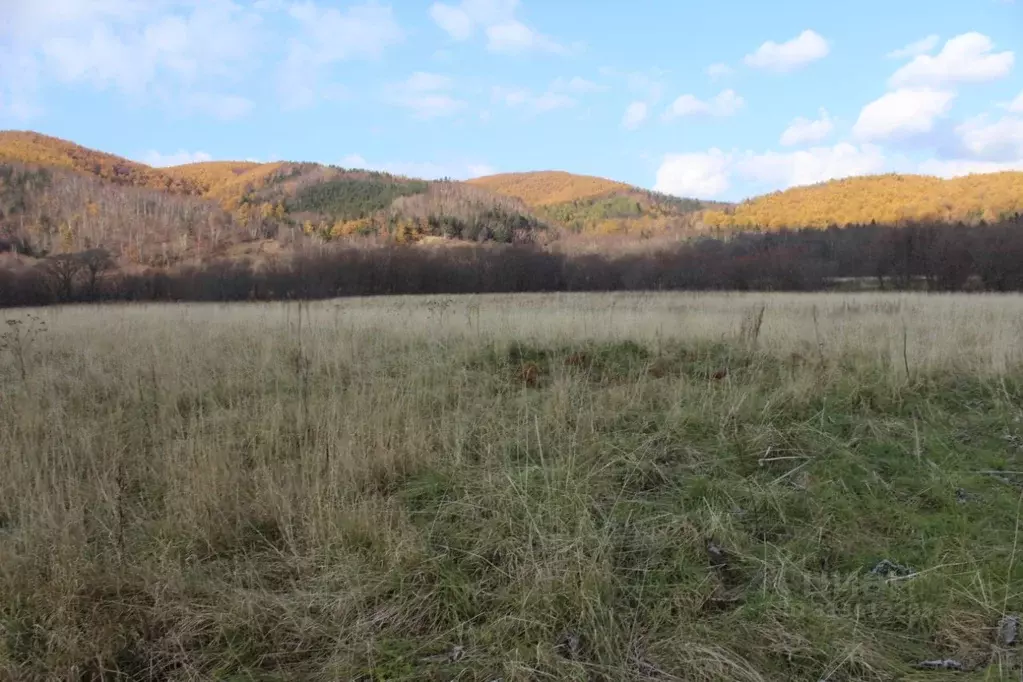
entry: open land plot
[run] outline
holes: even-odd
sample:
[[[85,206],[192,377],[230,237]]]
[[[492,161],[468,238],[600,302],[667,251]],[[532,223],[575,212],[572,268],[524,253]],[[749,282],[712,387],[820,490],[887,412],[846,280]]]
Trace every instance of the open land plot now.
[[[303,304],[101,306],[5,312],[0,371],[0,679],[464,680],[847,680],[1019,678],[1010,616],[1023,611],[1023,563],[1018,542],[1023,476],[1023,296],[648,294],[353,299]],[[948,659],[962,671],[920,668],[920,662]]]

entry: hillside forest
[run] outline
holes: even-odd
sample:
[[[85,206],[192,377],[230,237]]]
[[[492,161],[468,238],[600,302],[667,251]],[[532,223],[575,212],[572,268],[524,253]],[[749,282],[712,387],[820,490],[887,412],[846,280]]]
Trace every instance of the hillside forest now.
[[[0,306],[95,300],[224,300],[426,292],[660,289],[820,289],[854,277],[865,287],[1017,290],[1023,206],[1023,173],[1000,173],[945,180],[921,176],[884,175],[853,178],[774,193],[733,205],[665,195],[605,179],[553,171],[503,174],[459,182],[448,179],[428,181],[373,171],[302,162],[212,162],[158,169],[32,132],[0,132]]]

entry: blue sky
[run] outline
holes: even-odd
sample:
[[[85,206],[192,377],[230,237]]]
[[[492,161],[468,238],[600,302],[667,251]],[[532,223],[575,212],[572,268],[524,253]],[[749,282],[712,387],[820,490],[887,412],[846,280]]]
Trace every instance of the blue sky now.
[[[425,177],[467,177],[494,172],[557,169],[608,177],[680,195],[732,199],[847,175],[893,171],[952,175],[1023,167],[1023,68],[1014,49],[1023,46],[1023,0],[861,0],[853,4],[804,0],[697,3],[679,0],[450,0],[446,2],[310,0],[0,0],[0,128],[31,129],[157,165],[204,159],[304,160],[372,168]]]

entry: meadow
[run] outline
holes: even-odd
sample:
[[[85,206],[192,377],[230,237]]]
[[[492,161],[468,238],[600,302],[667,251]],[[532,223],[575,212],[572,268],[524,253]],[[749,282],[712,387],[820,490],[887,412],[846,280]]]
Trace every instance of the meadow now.
[[[968,680],[1020,679],[1015,615],[1023,612],[1023,562],[1018,545],[1023,482],[1023,295],[833,294],[578,294],[344,299],[310,303],[101,305],[1,311],[0,335],[0,680]]]

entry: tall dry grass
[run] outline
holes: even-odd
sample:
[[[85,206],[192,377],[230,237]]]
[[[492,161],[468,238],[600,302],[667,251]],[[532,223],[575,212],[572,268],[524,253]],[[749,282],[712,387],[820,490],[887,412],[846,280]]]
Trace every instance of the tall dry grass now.
[[[1013,487],[976,471],[1011,464],[1018,433],[1023,297],[890,295],[688,295],[670,294],[387,298],[301,304],[76,307],[7,313],[32,344],[5,347],[0,367],[0,677],[14,679],[716,679],[887,679],[925,654],[979,656],[1000,616],[1020,606]],[[880,588],[855,569],[881,553],[927,572],[902,587]],[[732,553],[728,566],[708,565],[705,545],[711,538]],[[956,486],[978,496],[977,510],[955,503]],[[520,380],[526,362],[541,375],[534,388]],[[999,652],[987,665],[1015,665]]]

